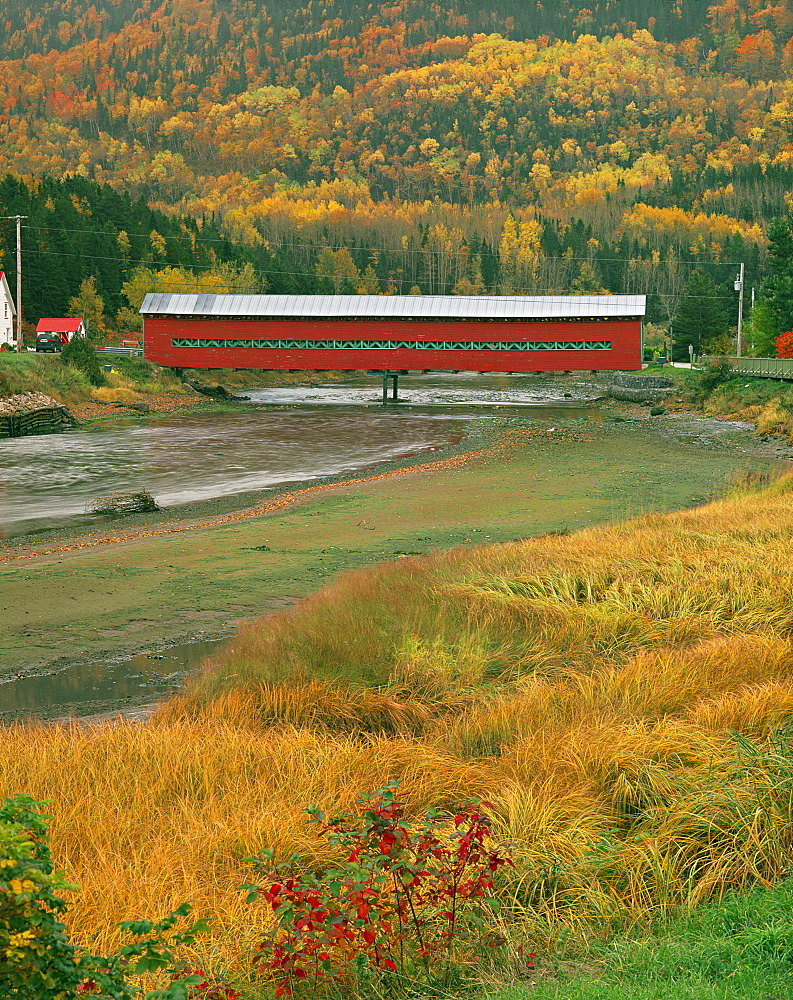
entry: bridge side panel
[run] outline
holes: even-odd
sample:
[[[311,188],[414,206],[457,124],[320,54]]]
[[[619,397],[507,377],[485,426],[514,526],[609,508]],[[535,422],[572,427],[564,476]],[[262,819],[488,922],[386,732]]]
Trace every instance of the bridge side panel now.
[[[641,366],[641,322],[635,319],[529,322],[319,321],[162,318],[145,316],[145,357],[164,366],[192,368],[371,370],[494,371],[638,370]]]

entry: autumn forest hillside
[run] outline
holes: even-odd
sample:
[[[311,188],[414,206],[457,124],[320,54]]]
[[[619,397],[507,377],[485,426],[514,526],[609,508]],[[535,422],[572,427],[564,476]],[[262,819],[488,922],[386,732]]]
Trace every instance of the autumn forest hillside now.
[[[277,290],[299,279],[301,286],[340,291],[462,292],[631,291],[650,293],[651,322],[663,328],[676,319],[687,297],[712,306],[710,322],[726,330],[736,310],[732,286],[736,262],[746,262],[748,286],[768,280],[768,229],[793,206],[793,3],[767,0],[605,2],[583,10],[567,0],[533,5],[462,0],[434,6],[412,0],[383,4],[333,0],[305,4],[164,0],[52,0],[42,3],[5,0],[0,40],[0,172],[24,179],[78,175],[86,182],[109,186],[166,213],[190,219],[196,241],[216,226],[236,246],[262,250],[254,262],[261,284]],[[179,261],[156,240],[128,255],[119,266],[161,268]],[[54,210],[28,226],[27,239],[43,252],[63,219]],[[4,265],[13,274],[10,229],[0,232]],[[99,278],[111,314],[126,303]],[[76,265],[82,278],[96,268],[88,255]]]

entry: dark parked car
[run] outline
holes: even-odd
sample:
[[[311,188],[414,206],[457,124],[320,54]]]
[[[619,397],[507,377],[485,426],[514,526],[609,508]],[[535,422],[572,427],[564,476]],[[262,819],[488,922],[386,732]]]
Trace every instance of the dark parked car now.
[[[61,352],[63,345],[60,333],[38,333],[36,339],[36,352]]]

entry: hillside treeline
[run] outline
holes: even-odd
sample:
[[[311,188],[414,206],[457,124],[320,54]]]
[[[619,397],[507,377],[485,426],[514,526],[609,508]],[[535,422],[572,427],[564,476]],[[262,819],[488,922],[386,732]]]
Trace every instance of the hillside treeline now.
[[[339,0],[295,6],[204,0],[195,4],[53,0],[34,13],[18,0],[9,0],[0,29],[10,59],[0,60],[0,166],[31,190],[47,176],[118,191],[194,229],[198,258],[188,261],[169,244],[166,222],[116,225],[135,238],[119,262],[106,247],[86,246],[73,270],[52,279],[41,257],[41,287],[28,298],[29,310],[51,312],[72,294],[81,269],[92,268],[110,315],[131,304],[120,289],[134,268],[203,267],[212,240],[227,241],[217,259],[254,268],[259,288],[432,293],[613,291],[648,293],[651,323],[668,329],[686,296],[715,306],[708,328],[727,330],[737,308],[732,286],[738,262],[745,262],[747,290],[764,282],[769,223],[791,211],[793,93],[789,84],[793,6],[732,0],[724,5],[604,3],[583,11],[563,2],[545,6],[496,3],[485,12],[468,0],[430,7],[408,0],[384,6]],[[53,253],[31,229],[32,253]],[[4,234],[3,263],[13,273],[8,233]],[[61,229],[71,229],[76,209],[66,206]],[[166,239],[166,249],[149,238],[152,230]]]
[[[208,0],[188,5],[169,0],[156,7],[133,0],[98,6],[83,0],[53,0],[35,16],[26,5],[10,0],[0,23],[1,51],[15,56],[0,62],[0,124],[13,143],[8,153],[26,158],[36,150],[41,170],[62,160],[113,173],[125,162],[136,184],[150,181],[165,200],[188,194],[199,176],[235,170],[260,175],[274,169],[300,184],[356,171],[371,180],[374,194],[431,196],[447,192],[463,200],[491,200],[495,194],[518,197],[545,184],[544,166],[563,174],[607,164],[625,173],[642,154],[662,152],[668,169],[704,167],[708,158],[740,165],[786,137],[783,118],[793,12],[785,5],[746,5],[607,3],[582,11],[566,3],[518,6],[501,2],[485,13],[470,0],[442,9],[408,0],[378,7],[338,0],[287,10],[234,0],[224,5]],[[635,180],[666,180],[664,163],[640,165]],[[185,163],[160,158],[168,150]]]
[[[638,28],[649,28],[660,40],[676,42],[695,38],[704,49],[725,40],[723,62],[746,59],[747,39],[764,30],[776,37],[789,28],[793,17],[789,3],[774,5],[748,2],[711,5],[705,0],[651,4],[643,0],[604,0],[584,9],[568,0],[557,0],[552,4],[516,4],[507,0],[496,0],[485,8],[474,0],[460,0],[443,6],[414,0],[399,0],[389,3],[364,3],[353,0],[309,0],[305,4],[253,3],[237,0],[221,3],[210,0],[189,4],[167,2],[155,5],[137,0],[120,0],[104,5],[85,0],[50,0],[33,12],[27,0],[7,0],[0,29],[0,45],[23,56],[54,51],[62,52],[83,43],[108,39],[129,27],[160,20],[183,31],[194,61],[188,72],[197,82],[208,82],[230,54],[263,67],[274,52],[280,55],[284,73],[293,76],[297,69],[321,83],[345,73],[353,84],[361,67],[375,71],[422,62],[432,55],[432,46],[442,37],[496,32],[518,41],[535,38],[570,39],[582,34],[630,34]],[[133,70],[147,71],[144,49],[140,61],[118,52],[111,68],[121,80]],[[168,44],[167,32],[150,46],[155,54]],[[268,66],[273,84],[279,82],[277,65]]]
[[[225,292],[307,292],[353,294],[509,294],[553,291],[579,293],[621,292],[649,294],[651,321],[663,326],[675,319],[688,294],[703,299],[724,318],[734,303],[732,260],[747,259],[749,281],[761,281],[765,258],[758,243],[746,241],[738,231],[716,249],[710,242],[683,257],[670,239],[662,256],[628,235],[612,242],[596,240],[592,226],[579,220],[563,225],[552,219],[521,220],[500,205],[466,217],[464,226],[443,223],[441,209],[412,221],[412,238],[383,248],[375,230],[363,228],[346,243],[342,231],[306,239],[296,234],[276,251],[261,243],[230,240],[216,221],[167,214],[108,185],[78,177],[24,181],[9,174],[0,180],[0,216],[23,215],[24,316],[31,323],[42,316],[91,311],[91,304],[78,300],[85,280],[92,279],[102,304],[102,324],[132,332],[138,321],[133,316],[146,290]],[[0,264],[15,285],[15,226],[11,219],[0,223]]]
[[[545,212],[564,217],[584,211],[600,226],[613,228],[624,206],[655,187],[667,188],[678,173],[691,182],[702,209],[749,221],[758,219],[763,206],[721,176],[741,167],[789,167],[791,152],[787,123],[790,107],[784,82],[788,71],[783,37],[773,42],[774,60],[741,63],[726,71],[718,48],[660,42],[646,28],[624,36],[581,35],[573,41],[551,41],[546,35],[526,42],[479,34],[437,38],[422,60],[411,60],[400,35],[386,31],[394,65],[379,69],[367,62],[351,83],[344,68],[330,66],[314,77],[281,50],[269,45],[263,62],[249,46],[240,58],[211,43],[214,21],[189,26],[165,16],[129,23],[116,37],[0,63],[0,130],[3,165],[20,173],[70,169],[121,185],[154,201],[198,211],[237,209],[255,226],[245,209],[255,200],[341,180],[364,184],[373,200],[421,201],[438,198],[457,204],[539,204]],[[208,75],[200,72],[202,47],[211,44],[213,60],[230,59]],[[344,48],[370,58],[364,32]],[[716,184],[706,184],[701,174],[714,170]],[[674,204],[671,191],[661,199]]]

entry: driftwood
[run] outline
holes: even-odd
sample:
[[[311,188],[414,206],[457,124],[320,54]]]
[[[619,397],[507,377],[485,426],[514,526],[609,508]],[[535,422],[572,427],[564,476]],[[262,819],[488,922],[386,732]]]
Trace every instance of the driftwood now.
[[[139,491],[137,492],[117,492],[104,496],[95,497],[86,502],[85,509],[86,513],[126,513],[155,512],[161,509],[148,491]]]
[[[210,385],[203,383],[196,379],[184,379],[183,382],[197,393],[211,398],[228,400],[235,399],[234,395],[220,385]]]
[[[59,432],[75,426],[77,422],[66,406],[51,397],[39,392],[29,392],[0,399],[0,437],[14,437],[32,434]]]
[[[207,397],[220,400],[249,400],[248,396],[238,396],[231,392],[221,385],[209,385],[194,378],[183,378],[182,385],[188,388],[194,392]]]

